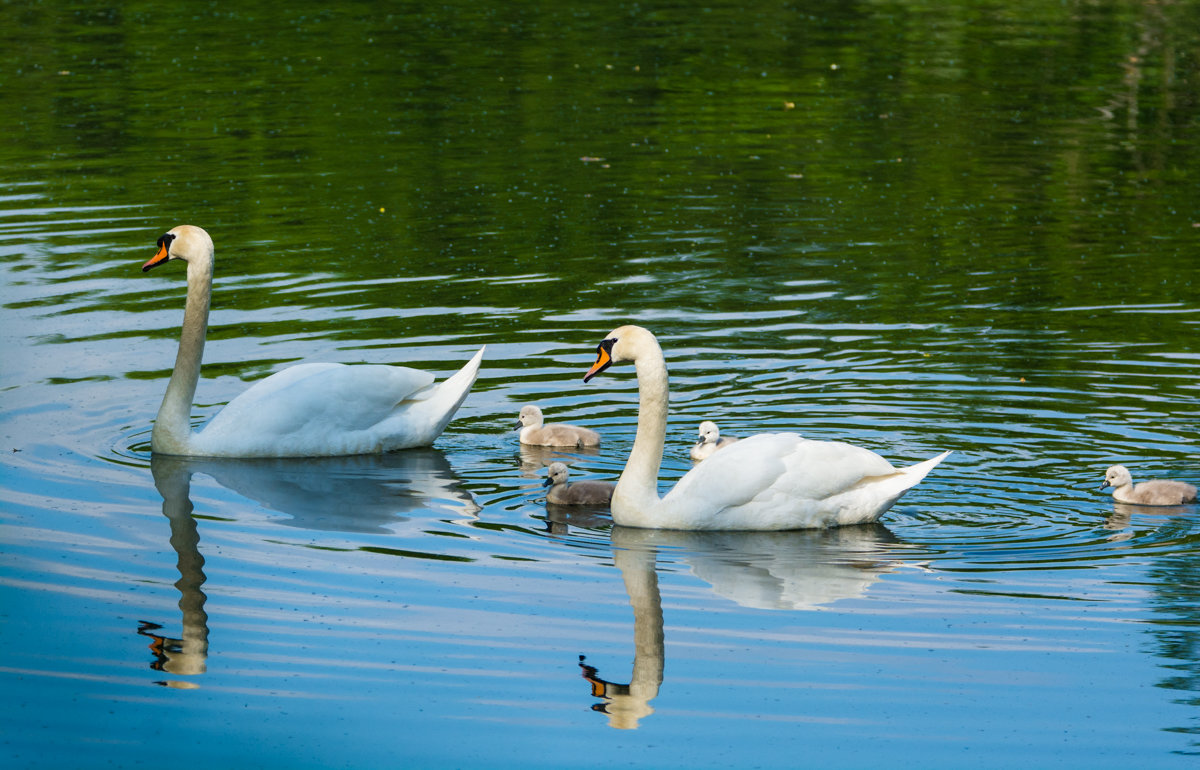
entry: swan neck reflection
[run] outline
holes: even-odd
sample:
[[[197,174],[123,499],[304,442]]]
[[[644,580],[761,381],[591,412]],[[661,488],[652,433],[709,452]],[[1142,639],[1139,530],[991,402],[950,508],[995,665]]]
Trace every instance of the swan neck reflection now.
[[[209,642],[208,617],[204,608],[207,598],[202,589],[206,577],[203,569],[205,562],[199,550],[199,536],[190,498],[190,470],[181,458],[161,457],[154,455],[151,462],[155,485],[163,500],[162,511],[169,521],[171,533],[169,541],[177,556],[177,566],[180,576],[174,585],[181,595],[178,604],[182,614],[181,637],[175,638],[156,633],[163,626],[144,620],[139,625],[138,633],[151,639],[150,648],[156,657],[150,668],[177,675],[193,676],[205,673]],[[167,686],[188,686],[178,682],[159,682]]]
[[[687,564],[693,576],[709,586],[714,594],[743,606],[766,611],[820,611],[838,602],[862,598],[874,583],[899,568],[928,569],[922,563],[907,563],[892,556],[905,546],[882,524],[824,529],[776,532],[707,532],[656,530],[615,526],[611,531],[614,565],[620,570],[634,615],[634,665],[628,684],[607,680],[581,654],[579,662],[583,678],[591,684],[593,697],[603,699],[591,707],[608,715],[610,727],[635,730],[641,719],[655,712],[649,703],[657,697],[664,680],[665,658],[664,618],[656,563],[659,550],[665,550],[673,564]]]
[[[602,702],[593,705],[592,709],[608,715],[610,726],[619,729],[637,729],[639,720],[655,712],[650,703],[658,694],[663,681],[665,654],[662,605],[655,565],[656,551],[647,549],[629,550],[614,549],[614,562],[621,572],[634,614],[634,638],[635,654],[631,678],[626,685],[601,678],[597,668],[585,663],[585,656],[581,655],[579,663],[583,677],[591,684],[593,697],[603,698]]]

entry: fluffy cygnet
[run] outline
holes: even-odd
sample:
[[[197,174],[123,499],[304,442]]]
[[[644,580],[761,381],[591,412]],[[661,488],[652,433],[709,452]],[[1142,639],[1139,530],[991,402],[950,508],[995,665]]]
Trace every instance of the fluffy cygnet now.
[[[610,503],[615,485],[607,482],[587,480],[568,484],[567,480],[569,471],[567,465],[561,462],[555,462],[548,466],[545,486],[549,487],[546,502],[565,505],[590,505]]]
[[[592,447],[600,445],[600,436],[596,431],[583,427],[558,423],[544,424],[543,414],[540,408],[534,405],[526,405],[520,411],[517,427],[520,431],[520,442],[526,445]]]
[[[699,461],[708,457],[716,451],[725,448],[738,441],[736,437],[722,437],[716,424],[711,421],[702,421],[699,426],[698,433],[700,438],[690,451],[691,460]]]
[[[1134,485],[1130,472],[1124,466],[1116,465],[1107,469],[1104,482],[1098,488],[1102,490],[1110,486],[1113,487],[1113,497],[1117,502],[1141,505],[1163,506],[1178,505],[1195,502],[1197,498],[1197,487],[1187,483],[1167,480],[1151,480]]]

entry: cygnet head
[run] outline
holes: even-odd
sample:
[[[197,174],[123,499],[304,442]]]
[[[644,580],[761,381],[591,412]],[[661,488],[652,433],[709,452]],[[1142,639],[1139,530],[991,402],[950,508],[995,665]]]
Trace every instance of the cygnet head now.
[[[585,383],[614,363],[636,360],[641,353],[648,349],[660,349],[655,336],[645,328],[634,325],[627,325],[616,328],[606,336],[597,347],[597,360],[584,377]]]
[[[1117,488],[1132,484],[1132,478],[1130,472],[1123,465],[1115,465],[1108,468],[1105,475],[1105,479],[1099,488],[1102,490],[1110,486]]]
[[[519,429],[525,427],[539,427],[543,425],[544,419],[541,409],[535,405],[526,405],[520,410],[518,421],[516,428]]]
[[[713,421],[704,421],[699,424],[698,432],[699,438],[697,445],[708,443],[718,443],[720,436],[718,427]]]
[[[547,469],[547,479],[542,485],[548,487],[566,483],[568,478],[569,471],[567,465],[561,462],[554,462],[549,465]]]
[[[201,264],[205,260],[212,261],[214,248],[212,240],[206,231],[198,226],[180,225],[160,236],[157,242],[158,252],[142,266],[142,271],[146,272],[170,260],[181,259],[189,263]]]

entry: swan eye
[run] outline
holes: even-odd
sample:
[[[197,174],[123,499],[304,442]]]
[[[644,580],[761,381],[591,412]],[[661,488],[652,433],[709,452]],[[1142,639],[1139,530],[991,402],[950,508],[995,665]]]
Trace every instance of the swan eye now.
[[[617,338],[610,338],[602,341],[596,348],[597,354],[597,359],[595,363],[584,377],[584,383],[588,382],[591,378],[608,368],[613,362],[611,353],[613,345],[617,342]]]
[[[167,233],[159,237],[157,241],[158,250],[156,254],[142,266],[142,272],[146,272],[168,261],[173,258],[169,252],[172,243],[176,236],[171,233]]]
[[[596,346],[596,351],[598,359],[611,360],[612,354],[612,349],[618,338],[610,338],[604,340]]]

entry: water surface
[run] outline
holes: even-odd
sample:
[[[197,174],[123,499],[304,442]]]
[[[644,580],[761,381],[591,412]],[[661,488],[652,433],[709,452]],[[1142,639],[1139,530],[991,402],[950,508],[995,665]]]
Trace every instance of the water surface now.
[[[459,4],[418,9],[352,4],[311,12],[272,2],[247,9],[0,7],[0,308],[0,679],[6,692],[0,754],[10,767],[254,764],[265,766],[794,766],[799,755],[812,764],[1186,766],[1197,750],[1200,509],[1123,507],[1096,490],[1106,466],[1122,461],[1139,477],[1196,480],[1196,287],[1198,11],[1191,5],[1114,3],[989,7],[892,3],[726,6],[584,4],[553,10]],[[954,449],[950,459],[874,526],[824,532],[672,534],[615,529],[604,511],[546,507],[541,469],[564,458],[578,477],[615,479],[632,444],[636,399],[632,372],[618,366],[584,386],[596,342],[627,321],[654,329],[667,351],[673,394],[663,489],[686,471],[698,421],[711,418],[732,436],[781,429],[863,445],[904,464]],[[183,299],[182,270],[138,271],[160,233],[183,221],[207,227],[217,244],[217,290],[194,418],[201,423],[254,380],[297,361],[399,362],[448,376],[485,343],[488,357],[474,391],[435,447],[379,457],[276,461],[192,461],[150,456],[148,435],[174,356]],[[511,429],[521,404],[537,402],[551,419],[590,425],[605,436],[595,453],[522,450]]]

